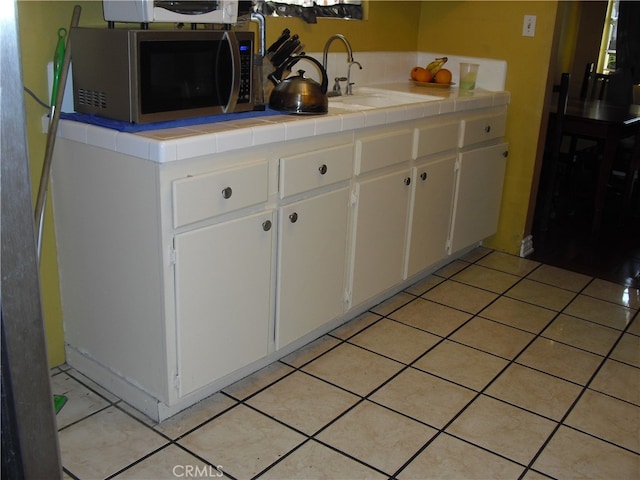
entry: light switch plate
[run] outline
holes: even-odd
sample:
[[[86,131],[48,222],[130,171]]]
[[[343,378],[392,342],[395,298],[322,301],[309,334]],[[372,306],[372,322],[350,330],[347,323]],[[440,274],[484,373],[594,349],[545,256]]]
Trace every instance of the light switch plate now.
[[[524,18],[522,36],[533,37],[535,36],[536,19],[536,15],[525,15]]]

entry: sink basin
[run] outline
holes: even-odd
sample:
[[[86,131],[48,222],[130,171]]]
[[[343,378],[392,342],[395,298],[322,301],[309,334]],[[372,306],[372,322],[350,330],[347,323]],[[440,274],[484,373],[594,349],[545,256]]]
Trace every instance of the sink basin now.
[[[353,95],[334,97],[329,97],[329,106],[349,110],[363,110],[396,106],[441,100],[442,97],[432,95],[414,94],[399,92],[388,90],[369,88],[363,88],[356,91]]]

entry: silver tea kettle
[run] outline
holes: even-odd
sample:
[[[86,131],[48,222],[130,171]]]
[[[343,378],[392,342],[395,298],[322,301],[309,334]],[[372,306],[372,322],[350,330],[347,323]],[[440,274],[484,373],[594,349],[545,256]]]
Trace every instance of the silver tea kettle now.
[[[269,107],[275,110],[299,114],[322,114],[328,112],[328,103],[327,94],[328,80],[326,72],[321,63],[314,58],[303,54],[290,58],[283,66],[282,71],[290,70],[292,66],[301,59],[309,60],[317,66],[322,75],[322,83],[320,84],[313,79],[304,77],[304,70],[298,70],[298,74],[290,76],[282,80],[273,75],[269,77],[275,85],[270,95],[269,102]]]

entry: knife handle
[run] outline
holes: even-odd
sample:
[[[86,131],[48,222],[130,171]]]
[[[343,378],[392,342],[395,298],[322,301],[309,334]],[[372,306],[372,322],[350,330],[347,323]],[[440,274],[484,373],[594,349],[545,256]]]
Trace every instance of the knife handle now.
[[[280,37],[268,48],[266,54],[273,54],[281,47],[284,42],[288,40],[290,35],[290,30],[287,28],[285,28],[282,33]]]
[[[285,62],[300,43],[298,39],[298,35],[293,35],[276,53],[271,59],[271,63],[276,67],[280,66],[281,64]]]

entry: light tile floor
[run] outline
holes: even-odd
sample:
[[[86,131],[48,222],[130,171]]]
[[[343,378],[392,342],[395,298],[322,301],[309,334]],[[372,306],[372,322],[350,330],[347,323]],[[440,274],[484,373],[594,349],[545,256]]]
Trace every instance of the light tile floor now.
[[[479,248],[323,337],[158,425],[150,421],[67,365],[53,370],[53,393],[68,395],[68,402],[57,416],[63,467],[67,478],[163,479],[167,478],[368,479],[415,479],[438,478],[471,479],[640,479],[640,291],[490,250]]]

